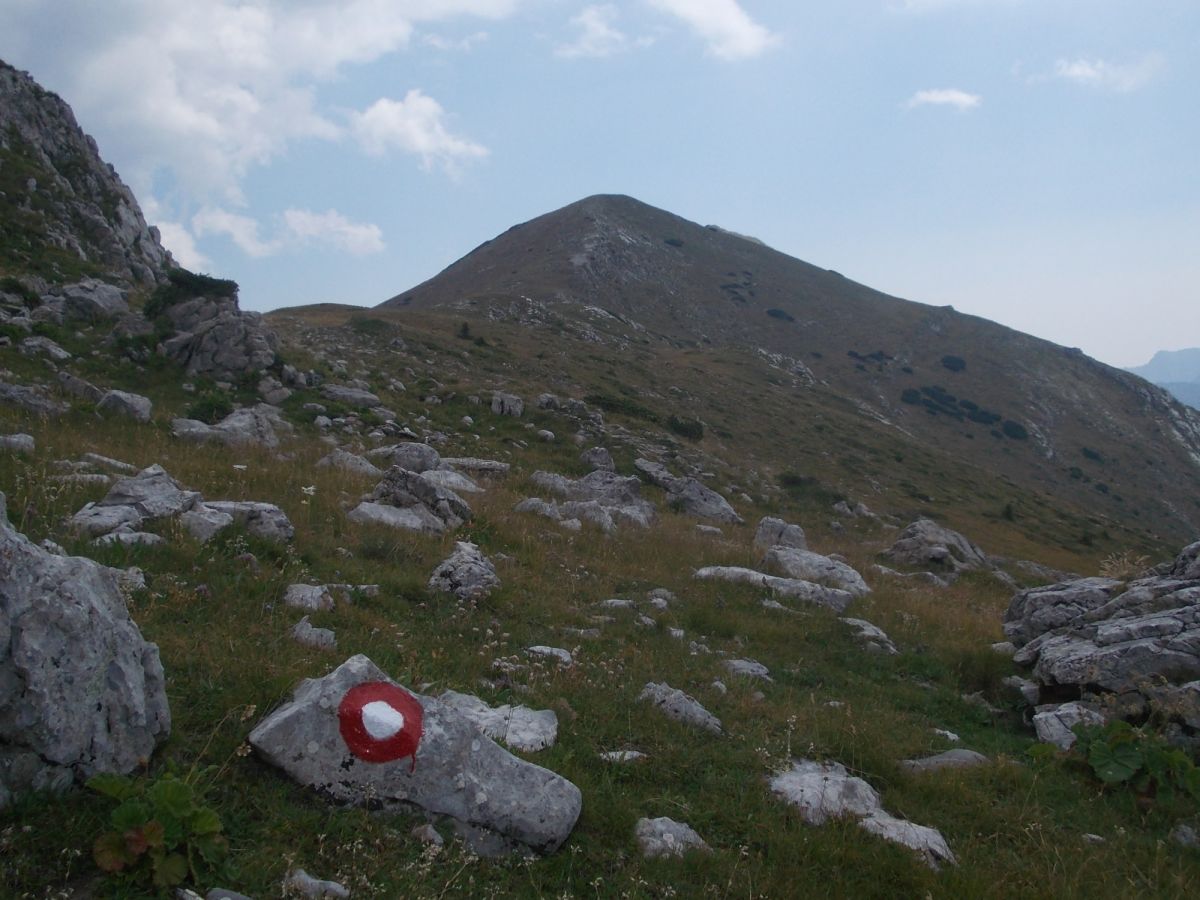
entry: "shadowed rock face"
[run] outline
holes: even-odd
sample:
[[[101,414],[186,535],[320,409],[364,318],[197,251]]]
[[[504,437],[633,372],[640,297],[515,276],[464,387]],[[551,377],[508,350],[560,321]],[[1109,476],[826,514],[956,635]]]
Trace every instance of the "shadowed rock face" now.
[[[410,693],[422,710],[421,728],[414,756],[381,762],[368,762],[350,750],[339,727],[339,707],[348,691],[365,683],[383,682],[395,686],[368,658],[356,655],[325,678],[303,681],[289,701],[266,717],[252,730],[249,740],[259,755],[298,781],[339,802],[389,807],[414,806],[477,828],[483,828],[511,842],[544,852],[556,850],[570,834],[581,811],[582,799],[579,788],[553,772],[514,757],[489,738],[457,710],[435,698]]]
[[[129,773],[145,760],[170,731],[170,717],[157,645],[145,641],[128,614],[121,590],[121,573],[84,558],[53,555],[34,545],[9,525],[0,493],[0,807],[22,791],[63,787],[101,772]]]
[[[883,555],[890,561],[898,564],[939,571],[958,572],[977,569],[990,569],[991,565],[983,551],[964,536],[929,519],[918,519],[905,528],[897,540]]]

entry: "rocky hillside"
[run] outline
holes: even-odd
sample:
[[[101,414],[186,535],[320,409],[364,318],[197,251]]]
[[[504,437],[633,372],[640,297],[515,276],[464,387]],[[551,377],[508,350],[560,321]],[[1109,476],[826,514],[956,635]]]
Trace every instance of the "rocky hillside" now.
[[[102,160],[95,142],[81,131],[68,104],[36,84],[30,76],[0,61],[0,274],[39,278],[50,284],[77,281],[83,276],[107,277],[125,286],[140,284],[153,285],[163,280],[172,260],[160,243],[157,230],[148,226],[132,193],[109,164]]]
[[[948,471],[981,468],[1024,490],[1042,493],[1109,530],[1117,521],[1156,538],[1183,541],[1200,527],[1200,414],[1139,378],[1097,362],[1079,353],[969,315],[890,297],[726,231],[700,226],[627,197],[598,195],[518,226],[481,246],[429,281],[386,301],[380,309],[417,313],[436,311],[470,320],[514,322],[541,336],[546,376],[583,383],[587,356],[610,357],[617,372],[591,391],[632,398],[661,414],[699,419],[715,431],[756,430],[754,412],[769,409],[772,440],[754,449],[781,470],[813,441],[806,431],[813,416],[841,416],[823,440],[869,442],[876,452],[858,455],[851,477],[838,482],[843,493],[855,483],[914,483],[913,453],[932,451]],[[726,376],[731,361],[744,368],[761,361],[771,368],[746,380]],[[923,485],[910,499],[943,495],[936,485]],[[647,375],[628,364],[645,359]]]
[[[884,414],[846,384],[892,384],[892,361],[863,347],[843,372],[825,349],[797,358],[752,331],[800,322],[795,310],[687,339],[646,296],[627,313],[562,295],[471,295],[372,311],[326,306],[278,311],[264,320],[238,311],[235,282],[169,268],[153,289],[130,288],[116,272],[49,284],[31,259],[0,286],[0,897],[284,897],[1129,896],[1193,897],[1200,874],[1200,542],[1160,538],[1179,522],[1123,497],[1096,508],[1093,472],[1133,466],[1090,447],[1083,495],[1063,494],[1025,461],[1040,446],[1014,417],[981,423],[988,408],[932,389]],[[660,258],[628,227],[614,241],[638,250],[581,278],[589,291],[701,239],[770,255],[753,241],[663,218],[672,227]],[[960,429],[998,425],[994,452],[973,460],[925,434],[950,420]],[[936,369],[982,392],[983,351],[955,360],[907,357],[914,377]],[[721,318],[697,300],[691,327]],[[70,230],[70,211],[51,216],[53,233]],[[894,323],[932,312],[902,304]],[[863,314],[879,297],[854,287]],[[1168,451],[1161,434],[1142,454]],[[1192,497],[1182,481],[1168,500]]]
[[[1154,383],[1168,391],[1180,401],[1200,410],[1200,347],[1176,351],[1158,351],[1150,362],[1142,366],[1133,367],[1128,370]]]

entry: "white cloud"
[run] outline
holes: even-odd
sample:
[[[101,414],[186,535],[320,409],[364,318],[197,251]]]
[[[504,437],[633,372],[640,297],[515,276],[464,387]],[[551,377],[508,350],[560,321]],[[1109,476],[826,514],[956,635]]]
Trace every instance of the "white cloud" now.
[[[163,246],[171,253],[177,264],[188,270],[196,272],[204,271],[211,266],[211,260],[197,248],[193,235],[181,223],[164,221],[157,224]]]
[[[959,111],[967,111],[978,107],[982,102],[982,96],[957,89],[931,89],[917,92],[908,99],[904,105],[910,109],[925,106],[947,106]]]
[[[1080,85],[1110,90],[1120,93],[1129,93],[1144,87],[1164,68],[1165,60],[1160,54],[1151,54],[1136,62],[1122,64],[1112,63],[1102,59],[1091,59],[1079,58],[1072,60],[1060,59],[1055,63],[1054,76]]]
[[[35,76],[69,99],[83,125],[100,139],[104,150],[139,194],[147,195],[165,171],[173,176],[180,196],[196,204],[243,205],[243,180],[253,168],[271,162],[297,141],[338,139],[344,132],[335,113],[317,100],[317,86],[340,76],[346,67],[368,63],[408,47],[417,27],[464,17],[494,20],[513,14],[525,0],[213,0],[126,0],[102,4],[89,0],[56,0],[52,3],[0,3],[0,32],[17,56],[8,60],[34,70]]]
[[[470,52],[476,46],[489,40],[489,34],[484,31],[478,31],[460,38],[454,39],[432,33],[422,35],[422,41],[425,45],[441,51],[447,51]]]
[[[382,232],[378,225],[354,222],[333,209],[322,212],[293,208],[286,209],[276,223],[276,235],[267,240],[260,236],[261,224],[252,217],[215,207],[205,207],[193,217],[191,223],[194,234],[199,237],[224,235],[251,258],[262,258],[310,246],[327,246],[357,256],[373,254],[385,249]],[[191,235],[179,225],[185,240],[191,240]],[[181,259],[181,264],[193,268]]]
[[[373,224],[354,223],[333,209],[321,213],[299,209],[288,209],[282,214],[286,232],[299,243],[327,244],[356,256],[367,255],[383,251],[385,247],[380,228]]]
[[[719,58],[730,61],[757,57],[778,43],[780,38],[752,19],[736,0],[645,0],[652,6],[681,20],[706,41],[709,51]]]
[[[258,221],[250,217],[214,207],[207,207],[196,214],[192,220],[192,229],[197,236],[224,235],[231,239],[244,253],[253,258],[260,258],[273,255],[283,248],[283,242],[279,240],[264,241],[260,238]]]
[[[452,134],[447,127],[445,111],[438,102],[418,89],[412,89],[399,101],[382,97],[364,111],[351,113],[350,125],[353,135],[368,154],[379,156],[394,148],[421,157],[423,167],[430,168],[437,162],[452,174],[460,162],[485,157],[489,151],[483,146]]]
[[[630,49],[632,43],[628,36],[614,26],[618,13],[617,8],[610,4],[588,6],[570,20],[570,25],[579,32],[573,42],[555,47],[555,55],[564,58],[601,58],[613,55]]]

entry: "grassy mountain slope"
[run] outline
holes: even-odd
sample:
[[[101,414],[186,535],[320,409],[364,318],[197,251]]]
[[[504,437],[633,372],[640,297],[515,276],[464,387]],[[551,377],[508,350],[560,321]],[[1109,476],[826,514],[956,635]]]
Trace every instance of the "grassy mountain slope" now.
[[[511,229],[467,255],[434,278],[379,306],[413,317],[442,313],[476,323],[516,322],[529,330],[551,377],[583,382],[589,359],[612,368],[607,391],[646,398],[661,411],[700,418],[716,430],[754,434],[741,448],[782,470],[798,456],[865,441],[898,464],[867,465],[858,481],[888,493],[914,476],[910,453],[931,454],[944,472],[973,471],[995,475],[1092,521],[1094,529],[1130,528],[1152,541],[1178,542],[1200,531],[1200,415],[1143,380],[1064,348],[973,316],[893,298],[725,231],[700,226],[625,197],[595,196]],[[817,412],[841,418],[816,449],[807,433]],[[918,494],[935,497],[941,492],[922,487]]]

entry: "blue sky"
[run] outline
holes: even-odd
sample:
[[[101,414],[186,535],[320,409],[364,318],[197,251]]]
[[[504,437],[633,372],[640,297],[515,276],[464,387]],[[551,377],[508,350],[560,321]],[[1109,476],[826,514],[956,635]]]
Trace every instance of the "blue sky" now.
[[[423,280],[509,226],[597,192],[625,193],[693,220],[757,236],[778,249],[896,295],[977,314],[1124,366],[1143,363],[1156,351],[1200,344],[1200,2],[1179,0],[619,0],[285,0],[0,0],[0,55],[67,99],[184,265],[239,280],[243,307],[262,310],[327,300],[371,306]]]

